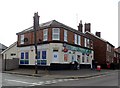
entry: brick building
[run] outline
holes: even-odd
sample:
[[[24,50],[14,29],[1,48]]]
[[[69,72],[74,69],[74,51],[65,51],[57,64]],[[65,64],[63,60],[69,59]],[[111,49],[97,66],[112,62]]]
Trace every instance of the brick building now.
[[[90,32],[90,27],[89,25],[88,30],[85,30],[85,34],[90,38],[93,40],[93,46],[94,54],[94,58],[98,63],[99,64],[103,67],[106,67],[106,64],[107,62],[112,63],[112,62],[114,58],[114,46],[112,44],[105,40],[101,38],[101,32],[96,32],[96,34],[95,35]]]
[[[114,50],[114,59],[115,63],[120,63],[120,47],[116,48]]]
[[[38,51],[37,56],[37,65],[42,66],[50,66],[53,64],[62,65],[66,65],[71,63],[75,61],[81,66],[79,67],[91,67],[92,60],[94,57],[93,46],[93,42],[86,34],[82,33],[82,23],[79,24],[78,29],[79,30],[76,30],[59,22],[55,20],[53,20],[48,22],[40,24],[39,28],[37,31],[37,47]],[[35,57],[34,40],[34,31],[33,27],[28,28],[18,33],[17,34],[18,38],[17,41],[17,45],[19,48],[18,53],[18,57],[20,60],[19,64],[22,65],[35,65]],[[87,29],[87,26],[86,27]]]

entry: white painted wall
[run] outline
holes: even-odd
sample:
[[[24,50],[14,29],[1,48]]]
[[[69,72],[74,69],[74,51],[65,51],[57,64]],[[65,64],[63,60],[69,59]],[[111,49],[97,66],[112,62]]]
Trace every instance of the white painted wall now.
[[[69,50],[67,50],[69,51],[65,53],[67,54],[68,54],[68,61],[64,61],[64,54],[66,54],[61,50],[65,49],[63,48],[63,44],[61,43],[52,43],[48,44],[38,45],[37,49],[39,50],[37,51],[41,51],[45,50],[46,52],[46,56],[47,64],[49,67],[50,63],[62,63],[60,64],[66,63],[70,63],[72,60],[72,55],[73,55],[75,59],[77,59],[77,55],[80,55],[81,60],[80,58],[80,64],[82,64],[82,53],[80,52],[75,52],[75,54],[73,54],[73,51]],[[19,47],[18,52],[18,58],[21,58],[21,52],[27,52],[25,51],[29,52],[29,65],[35,65],[35,50],[34,46],[28,46],[26,47]],[[56,61],[53,60],[53,49],[58,49],[58,60]],[[90,59],[90,63],[83,63],[86,64],[91,64],[92,63],[93,55],[93,50],[92,52],[89,56]],[[70,51],[71,53],[71,54],[69,53]],[[92,59],[91,57],[92,54]]]
[[[17,44],[14,44],[11,48],[7,49],[3,54],[3,59],[9,59],[18,58],[18,51]],[[16,54],[14,56],[10,55],[12,54]]]

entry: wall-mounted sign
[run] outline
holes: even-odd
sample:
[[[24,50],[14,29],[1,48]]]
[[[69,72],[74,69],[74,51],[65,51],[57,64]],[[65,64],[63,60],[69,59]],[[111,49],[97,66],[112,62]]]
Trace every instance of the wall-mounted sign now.
[[[66,47],[62,50],[65,52],[69,51],[68,50]]]
[[[69,50],[75,51],[83,53],[88,54],[92,53],[92,50],[82,48],[69,45],[66,45],[66,48]]]
[[[58,52],[53,52],[53,58],[52,62],[54,63],[59,62],[59,59]]]

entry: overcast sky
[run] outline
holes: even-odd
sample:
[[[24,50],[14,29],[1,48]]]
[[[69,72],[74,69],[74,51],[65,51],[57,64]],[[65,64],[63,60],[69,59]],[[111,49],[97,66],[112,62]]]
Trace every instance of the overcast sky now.
[[[0,12],[1,10],[0,19],[0,43],[4,44],[4,45],[8,46],[18,40],[17,39],[16,33],[21,31],[32,26],[33,24],[33,18],[34,12],[38,12],[38,13],[40,17],[40,23],[43,23],[52,20],[56,20],[71,27],[75,29],[77,29],[78,24],[81,19],[84,25],[85,21],[87,23],[91,23],[91,31],[94,35],[96,31],[97,31],[101,32],[101,36],[103,39],[108,41],[116,47],[118,46],[118,1],[120,0],[1,0],[0,3]]]

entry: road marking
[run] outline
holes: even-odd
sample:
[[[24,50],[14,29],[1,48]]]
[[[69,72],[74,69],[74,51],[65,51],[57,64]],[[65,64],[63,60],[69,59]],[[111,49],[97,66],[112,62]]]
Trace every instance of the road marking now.
[[[62,82],[63,80],[64,79],[59,79],[58,82]]]
[[[21,81],[15,80],[5,79],[7,81],[15,82],[27,84],[34,84],[32,83]]]
[[[44,85],[45,84],[51,84],[51,81],[45,81]]]
[[[21,81],[17,80],[5,79],[6,81],[15,82],[19,83],[28,84],[28,86],[32,86],[41,85],[48,85],[59,82],[63,82],[68,81],[77,80],[79,79],[63,79],[53,80],[43,81],[31,83],[29,82]]]
[[[57,80],[52,80],[51,84],[52,83],[57,83]]]

